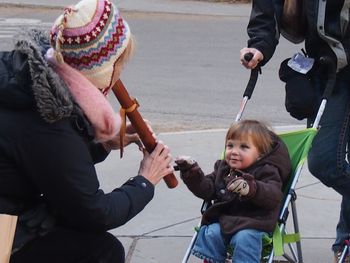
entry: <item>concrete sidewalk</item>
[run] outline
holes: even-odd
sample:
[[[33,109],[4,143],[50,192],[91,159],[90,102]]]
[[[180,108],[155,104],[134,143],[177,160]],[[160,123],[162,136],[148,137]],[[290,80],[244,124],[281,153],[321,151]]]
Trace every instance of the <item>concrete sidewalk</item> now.
[[[193,230],[200,220],[200,208],[202,201],[191,194],[179,178],[179,186],[174,189],[168,189],[163,181],[156,188],[155,198],[140,214],[125,225],[111,232],[120,237],[127,250],[127,262],[136,263],[177,263],[181,261],[193,234]],[[299,221],[301,231],[304,262],[309,263],[323,263],[332,262],[332,254],[330,248],[335,236],[335,227],[338,219],[340,200],[340,196],[311,176],[305,166],[297,186],[297,205]],[[221,130],[158,134],[158,138],[164,141],[172,150],[173,157],[181,154],[193,156],[199,163],[204,171],[208,173],[212,171],[214,162],[218,158],[224,144],[225,131]],[[110,176],[100,178],[102,186],[107,191],[122,183],[135,174],[141,155],[135,147],[131,146],[126,152],[123,161],[119,159],[118,152],[111,155],[103,164],[98,166],[98,174]],[[188,262],[194,263],[202,262],[192,256]],[[287,221],[292,223],[292,214]],[[114,177],[114,168],[116,176]]]

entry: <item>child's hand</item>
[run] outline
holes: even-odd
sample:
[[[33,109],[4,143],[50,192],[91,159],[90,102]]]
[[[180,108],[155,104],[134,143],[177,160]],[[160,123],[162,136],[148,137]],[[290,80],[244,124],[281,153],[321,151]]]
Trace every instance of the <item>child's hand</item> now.
[[[254,197],[257,189],[257,186],[255,180],[253,176],[247,173],[243,173],[242,171],[238,170],[237,169],[237,174],[238,176],[228,183],[227,188],[229,191],[237,193],[241,196],[248,198]]]
[[[237,193],[241,195],[241,196],[245,196],[248,195],[249,191],[249,186],[248,182],[244,179],[240,177],[238,177],[234,179],[228,184],[227,188],[229,191]]]
[[[177,168],[174,168],[179,170],[181,170],[179,171],[184,172],[190,169],[196,162],[192,157],[188,156],[179,156],[175,158],[175,163],[177,164]]]

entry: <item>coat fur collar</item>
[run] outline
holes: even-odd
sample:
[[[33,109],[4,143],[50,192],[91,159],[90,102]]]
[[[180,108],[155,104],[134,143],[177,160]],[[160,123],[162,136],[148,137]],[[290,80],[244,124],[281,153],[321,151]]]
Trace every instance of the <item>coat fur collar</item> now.
[[[66,85],[47,63],[44,57],[46,50],[50,47],[47,33],[34,29],[29,31],[23,32],[15,38],[16,40],[15,49],[26,56],[32,81],[32,89],[38,110],[44,120],[50,123],[54,122],[71,115],[74,105],[73,99]]]

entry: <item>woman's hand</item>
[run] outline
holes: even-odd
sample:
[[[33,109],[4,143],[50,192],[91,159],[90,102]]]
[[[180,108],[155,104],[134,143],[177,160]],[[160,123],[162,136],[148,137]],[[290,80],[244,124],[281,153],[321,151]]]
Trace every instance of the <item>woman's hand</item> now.
[[[246,47],[240,50],[240,58],[241,64],[245,67],[249,69],[254,69],[259,63],[259,62],[263,60],[264,58],[263,54],[258,50],[254,48],[250,48]],[[253,55],[252,59],[249,61],[248,61],[243,57],[248,53],[252,53]]]
[[[170,151],[168,147],[161,142],[158,142],[157,145],[151,154],[144,150],[144,157],[140,164],[139,175],[143,176],[148,180],[154,185],[155,185],[165,176],[174,172],[174,168],[170,165],[172,161],[172,156],[170,155]]]

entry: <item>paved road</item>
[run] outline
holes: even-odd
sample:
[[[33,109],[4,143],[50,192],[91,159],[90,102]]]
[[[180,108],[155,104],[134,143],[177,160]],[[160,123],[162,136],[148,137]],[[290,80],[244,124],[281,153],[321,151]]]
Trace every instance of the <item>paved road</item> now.
[[[124,16],[128,21],[137,40],[137,50],[135,56],[127,66],[121,77],[132,95],[138,98],[141,105],[140,112],[153,123],[156,131],[195,130],[213,128],[226,128],[234,119],[239,107],[243,92],[249,77],[249,71],[239,65],[239,50],[246,44],[246,34],[245,30],[249,12],[249,5],[226,5],[198,2],[165,0],[162,5],[160,1],[121,1],[120,5],[123,10]],[[246,113],[247,117],[263,119],[274,125],[300,124],[295,120],[291,118],[284,109],[284,92],[283,83],[278,80],[277,74],[279,62],[300,48],[281,41],[280,47],[272,61],[264,69]],[[13,8],[0,8],[0,46],[10,47],[11,32],[22,26],[42,26],[47,30],[52,20],[59,14],[61,9],[29,9]],[[212,7],[214,15],[209,15],[209,6]],[[156,9],[157,12],[149,13],[151,9]],[[35,1],[37,3],[53,1]],[[234,15],[228,16],[228,10]],[[20,18],[28,19],[21,22]],[[195,3],[199,8],[194,8]]]

